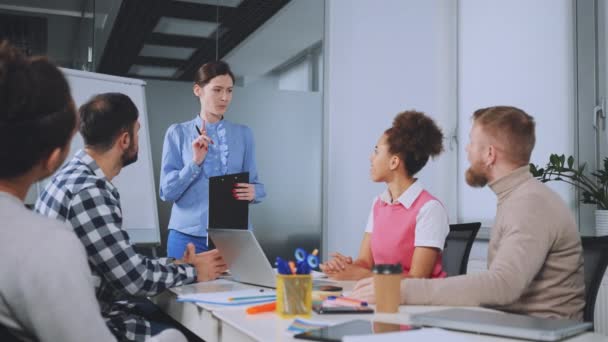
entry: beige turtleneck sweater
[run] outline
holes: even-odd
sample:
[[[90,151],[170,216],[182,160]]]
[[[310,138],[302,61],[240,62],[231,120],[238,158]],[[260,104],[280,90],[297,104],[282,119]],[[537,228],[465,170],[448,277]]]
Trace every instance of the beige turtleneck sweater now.
[[[491,232],[488,250],[488,271],[440,279],[409,279],[402,281],[401,290],[402,304],[410,304],[460,306],[485,306],[512,312],[543,317],[582,319],[583,309],[585,304],[583,266],[581,239],[571,213],[559,196],[529,174],[529,166],[517,169],[489,185],[498,197],[496,220]]]

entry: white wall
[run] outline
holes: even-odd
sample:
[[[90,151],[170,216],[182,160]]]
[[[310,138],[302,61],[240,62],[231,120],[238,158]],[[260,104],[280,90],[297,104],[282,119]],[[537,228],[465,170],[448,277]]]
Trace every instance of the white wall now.
[[[408,108],[423,111],[439,121],[447,138],[456,126],[456,2],[449,0],[417,1],[385,0],[380,7],[376,2],[364,0],[332,0],[327,2],[326,19],[326,66],[325,101],[326,131],[325,180],[326,198],[324,247],[329,251],[339,251],[356,256],[373,197],[384,190],[385,185],[372,183],[369,178],[369,156],[378,137],[390,126],[395,115]],[[457,170],[454,150],[450,152],[446,141],[446,151],[438,160],[430,162],[419,176],[425,185],[449,208],[452,219],[456,217],[456,174],[447,170]]]
[[[459,177],[458,189],[459,219],[463,222],[481,220],[486,226],[493,221],[496,209],[496,198],[489,188],[473,189],[466,184],[462,176],[468,167],[465,149],[471,124],[470,118],[475,109],[496,105],[514,105],[524,110],[535,118],[537,143],[532,155],[532,162],[545,166],[551,153],[572,154],[574,145],[574,85],[573,6],[570,0],[540,0],[534,1],[520,0],[506,1],[460,0],[459,5],[458,73],[460,154],[458,171]],[[550,183],[571,206],[575,207],[573,191],[564,184]]]

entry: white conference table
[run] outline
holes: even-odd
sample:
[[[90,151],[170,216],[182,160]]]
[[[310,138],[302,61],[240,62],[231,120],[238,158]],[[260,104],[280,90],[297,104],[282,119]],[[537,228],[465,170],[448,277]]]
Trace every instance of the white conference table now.
[[[294,319],[282,319],[273,313],[264,313],[252,315],[246,315],[245,310],[248,306],[229,307],[188,302],[176,302],[177,293],[208,293],[226,289],[226,283],[230,284],[230,290],[237,290],[257,287],[225,280],[187,285],[168,290],[151,299],[158,307],[205,341],[210,342],[261,341],[304,341],[299,339],[295,339],[285,331]],[[410,314],[444,309],[447,307],[405,305],[400,307],[400,312],[396,314],[343,314],[319,315],[315,313],[307,320],[318,322],[326,322],[332,325],[356,319],[363,319],[391,323],[410,324]],[[463,338],[472,342],[516,341],[520,340],[468,333],[450,331],[454,338]],[[608,337],[597,333],[588,332],[566,340],[568,342],[608,342]],[[346,289],[352,288],[354,282],[340,282],[340,286]]]

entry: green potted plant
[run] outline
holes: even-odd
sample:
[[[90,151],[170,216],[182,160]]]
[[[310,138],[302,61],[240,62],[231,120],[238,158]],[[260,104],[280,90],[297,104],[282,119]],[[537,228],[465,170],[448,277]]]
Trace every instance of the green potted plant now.
[[[586,162],[576,168],[573,156],[566,157],[563,155],[551,154],[548,162],[544,169],[530,163],[530,170],[533,175],[543,183],[551,181],[561,181],[572,185],[580,192],[582,202],[588,204],[596,204],[595,216],[596,220],[596,232],[602,235],[608,234],[608,158],[603,159],[602,167],[595,171],[590,173],[590,176],[585,174]]]

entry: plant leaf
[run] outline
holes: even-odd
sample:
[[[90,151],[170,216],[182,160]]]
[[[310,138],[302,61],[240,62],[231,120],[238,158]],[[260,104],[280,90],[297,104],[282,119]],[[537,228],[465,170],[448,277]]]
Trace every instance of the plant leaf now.
[[[557,154],[551,154],[550,157],[550,164],[554,165],[558,164],[558,162],[559,158],[558,158]]]

